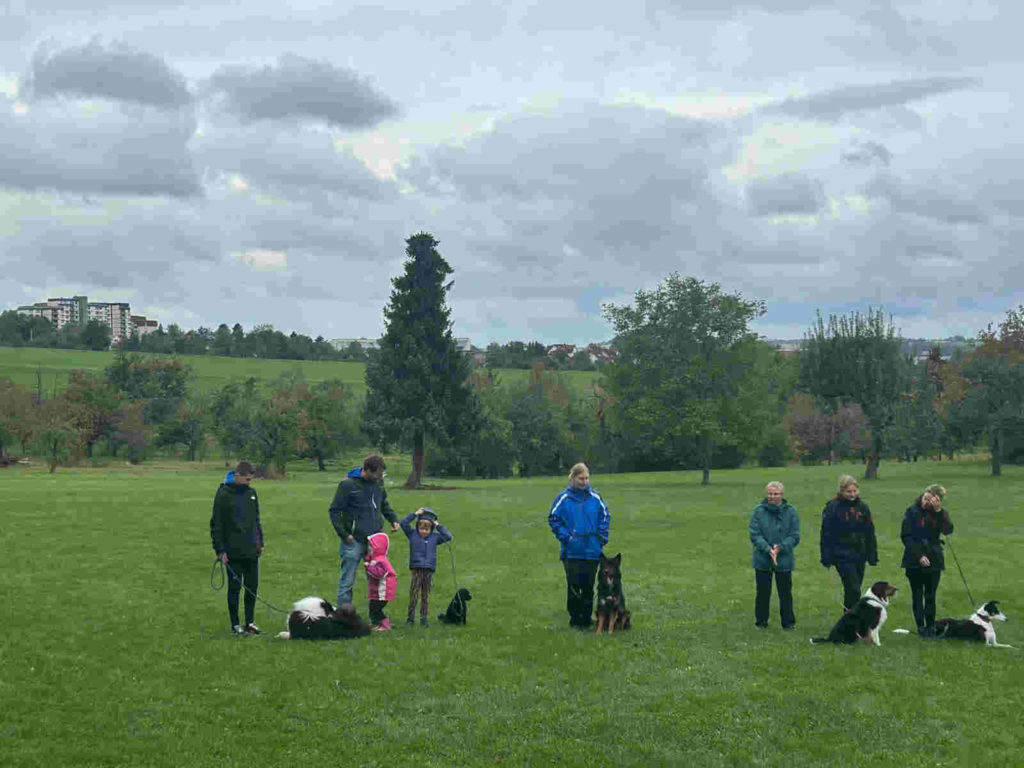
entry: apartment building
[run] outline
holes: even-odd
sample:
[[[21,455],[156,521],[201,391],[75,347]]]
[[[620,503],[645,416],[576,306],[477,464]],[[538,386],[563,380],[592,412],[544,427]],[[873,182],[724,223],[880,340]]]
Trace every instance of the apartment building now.
[[[103,323],[110,329],[112,344],[118,344],[121,340],[134,336],[143,336],[158,329],[157,321],[131,314],[129,304],[120,302],[89,302],[86,296],[50,298],[43,302],[18,307],[16,311],[25,315],[42,317],[52,322],[58,331],[66,325],[83,325],[92,319]]]

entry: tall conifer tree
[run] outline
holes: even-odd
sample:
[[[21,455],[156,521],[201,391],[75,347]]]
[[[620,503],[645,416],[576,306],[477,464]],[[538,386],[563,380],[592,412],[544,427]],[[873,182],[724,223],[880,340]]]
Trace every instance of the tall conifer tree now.
[[[450,311],[445,298],[453,283],[446,279],[454,271],[436,249],[438,242],[428,233],[422,232],[408,238],[404,274],[392,279],[393,290],[385,310],[386,330],[380,341],[380,350],[367,363],[366,378],[368,390],[364,427],[368,434],[381,445],[398,442],[412,446],[412,469],[405,486],[413,489],[421,484],[427,438],[445,445],[468,438],[479,427],[481,411],[478,399],[469,382],[470,364],[468,356],[458,351],[451,330]]]

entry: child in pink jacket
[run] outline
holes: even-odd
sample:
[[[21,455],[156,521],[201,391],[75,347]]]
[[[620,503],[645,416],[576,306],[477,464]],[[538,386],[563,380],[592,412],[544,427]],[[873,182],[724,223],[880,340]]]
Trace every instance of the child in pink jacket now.
[[[397,592],[397,574],[387,557],[390,543],[389,537],[382,531],[369,536],[367,540],[367,553],[365,557],[365,564],[368,586],[369,614],[370,622],[375,631],[386,631],[392,629],[390,619],[384,615],[383,609],[388,602],[395,599]]]

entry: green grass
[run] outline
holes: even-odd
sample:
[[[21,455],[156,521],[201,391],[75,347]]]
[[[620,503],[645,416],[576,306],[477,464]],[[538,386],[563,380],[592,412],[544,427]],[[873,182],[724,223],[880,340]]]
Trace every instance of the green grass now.
[[[308,382],[318,382],[330,379],[340,379],[358,393],[365,392],[365,363],[326,361],[322,362],[250,359],[209,356],[182,356],[183,360],[194,368],[200,390],[207,391],[221,387],[230,380],[254,377],[265,382],[273,381],[284,373],[301,370]],[[100,374],[114,360],[114,352],[0,347],[0,378],[8,378],[23,387],[34,390],[37,385],[37,370],[40,374],[44,392],[50,395],[66,387],[71,370],[78,369]],[[573,389],[582,393],[596,377],[596,372],[563,372]],[[500,381],[514,382],[527,380],[530,374],[528,370],[510,370],[498,369]]]
[[[569,630],[564,609],[564,579],[545,514],[565,478],[495,481],[444,481],[453,491],[388,492],[399,514],[430,504],[454,533],[458,582],[473,590],[468,626],[404,629],[408,551],[402,534],[394,536],[393,561],[400,573],[399,599],[388,608],[400,629],[361,640],[317,644],[276,640],[283,618],[258,605],[257,620],[267,634],[242,640],[229,637],[223,592],[210,592],[209,507],[223,468],[215,464],[61,469],[52,477],[36,466],[1,471],[0,590],[6,618],[0,652],[0,764],[5,766],[357,765],[779,765],[1010,765],[1024,748],[1022,652],[894,635],[889,630],[912,625],[898,533],[903,510],[928,482],[943,482],[956,531],[953,541],[976,600],[1000,598],[1012,620],[999,627],[999,640],[1021,647],[1024,468],[1009,467],[1002,478],[990,478],[985,462],[882,464],[882,480],[861,486],[877,520],[881,562],[868,579],[885,578],[899,585],[880,648],[811,646],[806,637],[827,631],[840,612],[840,588],[817,563],[819,511],[846,467],[713,472],[711,487],[699,486],[699,472],[595,476],[613,514],[610,554],[622,551],[625,588],[635,629],[602,638]],[[338,546],[326,510],[342,468],[321,475],[295,466],[287,482],[258,482],[268,547],[261,566],[261,596],[282,607],[309,593],[334,599]],[[767,480],[778,478],[801,513],[803,531],[794,583],[798,630],[780,632],[774,598],[771,629],[755,631],[747,519]],[[940,615],[965,616],[971,611],[952,556],[938,595]],[[432,612],[443,610],[455,586],[447,552],[441,550]],[[357,608],[365,615],[365,578],[358,575]],[[407,461],[389,464],[391,478],[404,478]]]

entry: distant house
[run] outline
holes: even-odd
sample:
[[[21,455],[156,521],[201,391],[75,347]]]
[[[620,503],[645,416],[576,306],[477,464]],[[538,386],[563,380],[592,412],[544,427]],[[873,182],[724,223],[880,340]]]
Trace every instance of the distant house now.
[[[600,363],[608,363],[614,361],[616,355],[614,349],[609,346],[601,345],[592,343],[587,346],[585,350],[589,357],[591,362],[595,364]]]
[[[361,338],[339,338],[337,339],[332,339],[328,342],[337,350],[342,351],[347,351],[349,347],[353,342],[359,344],[364,350],[379,349],[379,339]]]
[[[576,352],[576,344],[556,344],[548,347],[547,352],[548,357],[553,357],[558,354],[563,354],[571,358]]]

